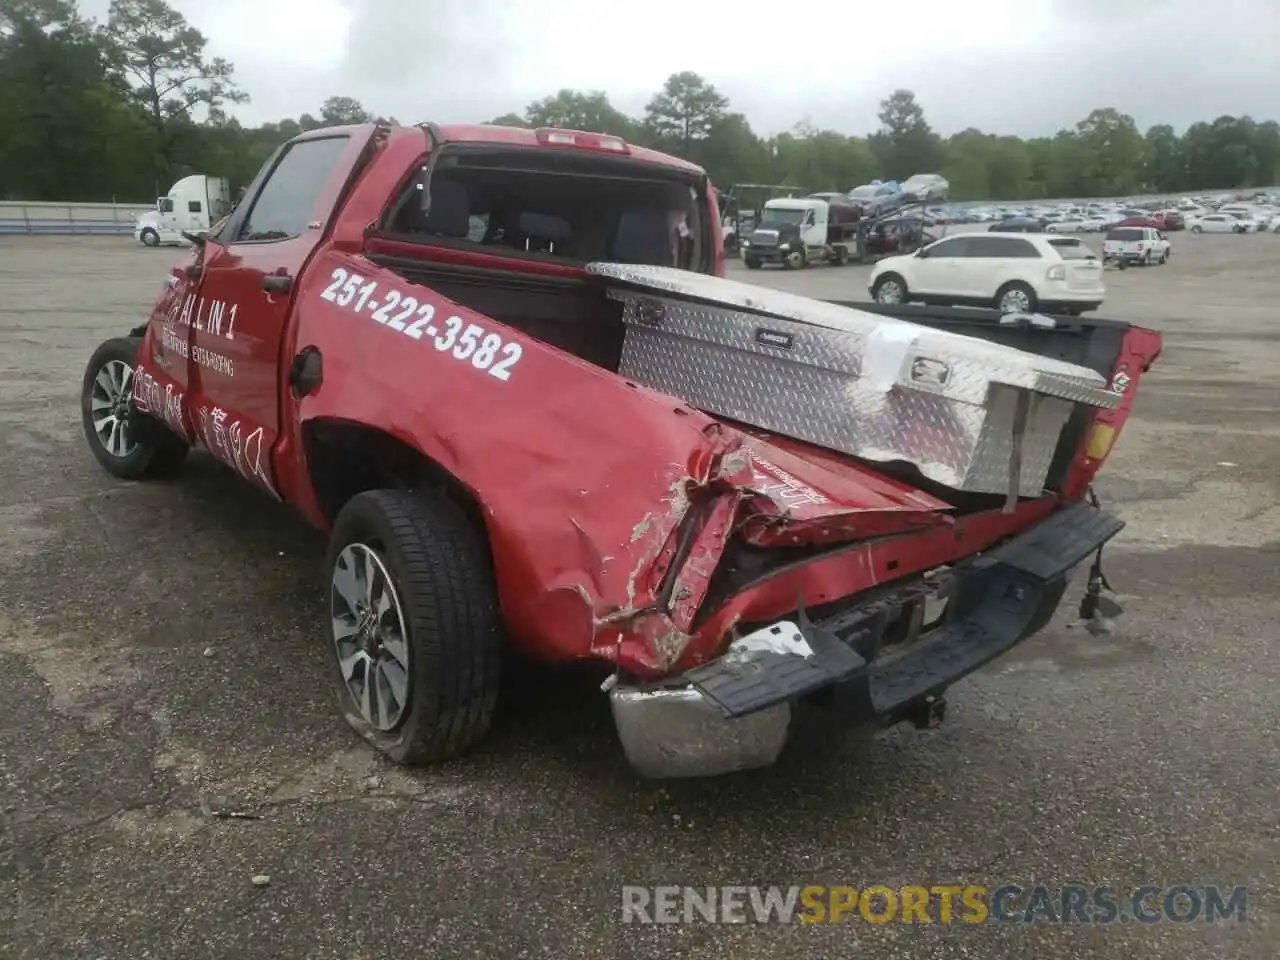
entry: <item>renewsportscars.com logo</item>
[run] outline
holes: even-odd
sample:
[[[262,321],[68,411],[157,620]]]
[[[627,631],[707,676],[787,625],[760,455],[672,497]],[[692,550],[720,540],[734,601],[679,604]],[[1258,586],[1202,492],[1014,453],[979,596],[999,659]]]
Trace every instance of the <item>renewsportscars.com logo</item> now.
[[[1065,885],[1058,889],[1044,885],[1005,884],[998,886],[972,885],[849,886],[845,885],[769,886],[623,886],[622,891],[622,922],[627,923],[789,923],[824,924],[846,922],[926,924],[1045,923],[1122,924],[1246,922],[1247,888],[1210,885],[1144,885],[1122,890],[1110,885]]]

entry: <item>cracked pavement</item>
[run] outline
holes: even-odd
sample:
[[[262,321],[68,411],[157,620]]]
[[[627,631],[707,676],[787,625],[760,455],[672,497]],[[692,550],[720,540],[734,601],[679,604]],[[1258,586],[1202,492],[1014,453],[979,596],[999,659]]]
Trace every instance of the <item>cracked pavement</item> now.
[[[414,771],[384,764],[348,731],[330,702],[321,593],[322,538],[204,456],[193,456],[180,481],[131,485],[109,479],[91,459],[80,433],[77,399],[83,364],[96,343],[139,322],[178,252],[145,249],[122,238],[0,238],[0,740],[0,955],[17,958],[270,957],[302,958],[475,957],[1017,957],[1274,958],[1280,951],[1277,887],[1280,858],[1280,662],[1276,657],[1280,547],[1280,329],[1276,325],[1280,237],[1176,237],[1169,266],[1108,274],[1107,315],[1163,329],[1167,351],[1142,386],[1136,411],[1099,483],[1099,495],[1130,522],[1108,554],[1107,570],[1127,610],[1110,637],[1068,628],[1077,588],[1051,628],[951,691],[947,723],[938,731],[822,732],[790,748],[776,768],[717,780],[657,785],[636,780],[623,763],[603,696],[576,674],[530,674],[505,694],[497,729],[472,757]],[[960,880],[979,883],[1248,884],[1249,920],[1241,925],[981,926],[620,925],[621,884],[925,884]],[[814,268],[803,273],[759,271],[750,280],[820,296],[865,297],[865,269]]]

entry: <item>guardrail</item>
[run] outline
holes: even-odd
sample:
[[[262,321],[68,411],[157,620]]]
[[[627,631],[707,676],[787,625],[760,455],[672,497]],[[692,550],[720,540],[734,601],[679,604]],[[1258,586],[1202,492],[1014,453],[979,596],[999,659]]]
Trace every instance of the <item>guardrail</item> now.
[[[0,201],[0,234],[59,235],[128,235],[132,233],[137,215],[154,209],[154,205],[142,204],[34,202],[18,201]]]

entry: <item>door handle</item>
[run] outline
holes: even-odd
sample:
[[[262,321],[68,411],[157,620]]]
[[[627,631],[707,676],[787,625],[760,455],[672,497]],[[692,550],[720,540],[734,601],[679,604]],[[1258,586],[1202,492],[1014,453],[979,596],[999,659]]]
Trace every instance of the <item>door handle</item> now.
[[[262,282],[262,289],[271,293],[286,293],[290,291],[292,287],[294,279],[292,276],[280,274],[269,275],[264,276]]]

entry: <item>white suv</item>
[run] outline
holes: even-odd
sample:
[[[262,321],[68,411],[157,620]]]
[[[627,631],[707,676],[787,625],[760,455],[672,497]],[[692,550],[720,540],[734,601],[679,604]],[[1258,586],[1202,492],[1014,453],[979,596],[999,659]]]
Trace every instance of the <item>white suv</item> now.
[[[868,283],[872,299],[881,303],[923,303],[993,306],[1005,313],[1023,313],[1038,310],[1074,314],[1098,308],[1105,297],[1102,264],[1090,248],[1077,239],[1046,234],[1002,233],[973,233],[944,238],[909,255],[884,258],[874,266]]]

